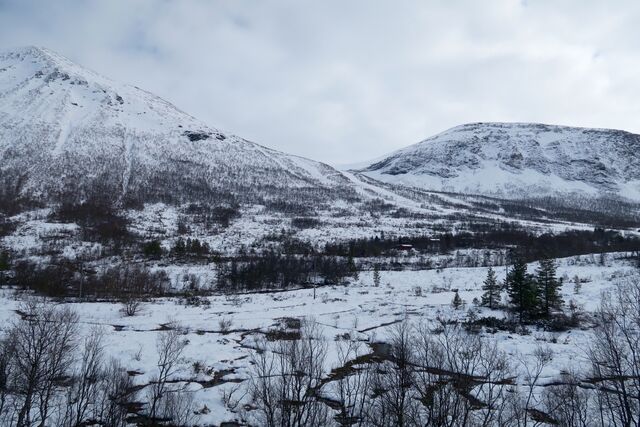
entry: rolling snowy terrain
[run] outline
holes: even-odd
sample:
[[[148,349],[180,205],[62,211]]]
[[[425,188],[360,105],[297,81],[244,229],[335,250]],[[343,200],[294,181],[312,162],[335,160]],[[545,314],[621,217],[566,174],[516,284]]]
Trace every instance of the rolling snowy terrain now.
[[[78,312],[82,336],[97,327],[103,332],[106,355],[117,359],[133,376],[135,385],[144,385],[152,381],[157,372],[156,340],[166,331],[166,324],[179,329],[181,337],[188,342],[172,377],[192,396],[194,413],[188,419],[198,425],[219,425],[223,422],[238,422],[242,426],[254,416],[247,391],[249,381],[255,373],[250,357],[260,338],[297,331],[295,319],[307,319],[318,326],[322,342],[328,349],[322,376],[327,381],[321,390],[324,396],[336,398],[337,381],[330,376],[331,369],[342,367],[336,348],[348,341],[358,345],[358,355],[370,354],[378,343],[387,342],[397,322],[408,321],[414,326],[421,324],[437,329],[440,318],[449,321],[466,321],[469,315],[468,309],[478,317],[495,316],[502,318],[509,315],[502,310],[488,310],[471,302],[482,295],[481,288],[487,269],[482,267],[413,271],[382,271],[380,285],[376,287],[371,272],[361,274],[360,278],[347,286],[338,286],[273,293],[247,293],[234,296],[222,295],[208,297],[199,306],[187,305],[179,299],[164,298],[143,303],[138,314],[132,317],[125,316],[118,304],[97,302],[67,304]],[[500,350],[505,352],[519,377],[518,383],[526,389],[525,368],[534,363],[536,349],[544,345],[553,352],[552,360],[545,366],[535,388],[535,400],[539,401],[545,386],[560,381],[564,374],[586,364],[593,333],[590,327],[602,293],[638,276],[633,266],[623,259],[625,254],[609,254],[603,262],[595,255],[558,260],[558,277],[565,277],[562,294],[566,302],[574,301],[587,319],[582,328],[554,332],[531,327],[527,333],[505,331],[481,332],[483,339],[495,342]],[[5,325],[15,321],[25,295],[6,288],[1,297],[0,318]],[[463,309],[454,309],[451,305],[456,289],[466,305]],[[577,276],[585,283],[575,292],[573,280]],[[173,274],[178,278],[186,271],[176,267]],[[504,279],[504,269],[497,269],[499,279]],[[141,389],[138,399],[143,399],[145,389]],[[226,398],[234,390],[231,402]]]

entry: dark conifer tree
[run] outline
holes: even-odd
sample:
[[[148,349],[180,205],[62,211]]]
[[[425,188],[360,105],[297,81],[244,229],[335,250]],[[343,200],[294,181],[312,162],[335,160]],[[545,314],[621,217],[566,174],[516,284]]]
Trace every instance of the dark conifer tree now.
[[[10,270],[10,264],[9,253],[5,251],[1,252],[0,253],[0,271]]]
[[[379,287],[381,278],[380,277],[380,272],[378,264],[375,264],[374,266],[373,277],[374,286],[377,287]]]
[[[486,278],[483,284],[482,288],[484,292],[481,298],[481,305],[489,308],[494,309],[498,307],[500,300],[500,286],[496,278],[495,273],[492,267],[489,267]]]
[[[350,274],[351,272],[352,277],[357,280],[359,276],[358,270],[353,257],[350,254],[347,260],[347,267]]]
[[[456,289],[455,293],[452,303],[453,308],[457,310],[461,308],[463,304],[463,302],[457,290]]]
[[[186,248],[184,239],[180,238],[178,238],[175,243],[172,249],[172,250],[176,256],[182,256],[185,254]]]
[[[544,316],[549,316],[551,309],[558,309],[562,306],[563,302],[560,292],[561,283],[556,276],[556,265],[552,259],[543,259],[539,261],[539,266],[536,272],[536,276],[537,296],[540,313]]]
[[[512,305],[519,316],[520,322],[522,322],[526,315],[530,315],[535,311],[537,303],[535,283],[531,275],[527,273],[527,265],[520,257],[516,258],[512,267],[507,274],[506,281],[507,291]]]

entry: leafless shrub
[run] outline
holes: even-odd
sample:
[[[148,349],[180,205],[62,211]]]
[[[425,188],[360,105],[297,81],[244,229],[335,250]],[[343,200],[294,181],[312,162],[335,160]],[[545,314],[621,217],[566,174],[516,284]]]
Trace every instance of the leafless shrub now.
[[[162,414],[162,418],[169,420],[169,425],[174,426],[184,426],[191,425],[195,417],[193,393],[185,388],[183,387],[178,389],[174,389],[164,395],[160,403],[160,409],[159,413]]]
[[[411,326],[408,321],[403,321],[392,327],[389,349],[384,361],[373,370],[371,382],[371,392],[373,399],[367,415],[367,424],[375,426],[397,426],[413,425],[418,418],[419,404],[415,396],[414,384],[415,374],[413,337],[411,333]]]
[[[221,393],[222,399],[224,406],[234,413],[240,410],[242,401],[243,401],[247,394],[246,389],[241,383],[224,388]]]
[[[331,375],[333,380],[328,385],[331,394],[336,396],[338,403],[337,413],[334,418],[339,425],[362,426],[366,421],[366,415],[369,409],[369,398],[368,394],[372,369],[370,369],[368,354],[364,350],[361,342],[351,340],[348,335],[337,342],[337,364],[332,371]]]
[[[219,329],[221,333],[225,334],[229,332],[232,326],[233,322],[233,320],[229,318],[224,318],[219,319],[218,323]]]
[[[522,383],[512,388],[510,397],[508,402],[511,418],[511,424],[519,426],[536,425],[538,421],[547,417],[547,414],[537,409],[541,406],[539,401],[540,396],[536,394],[536,390],[540,383],[540,378],[544,370],[552,360],[553,354],[549,347],[538,346],[534,351],[532,360],[518,355],[519,360],[520,374],[519,378]]]
[[[122,304],[121,311],[125,316],[130,317],[137,315],[141,309],[141,302],[139,298],[131,296],[122,299]]]
[[[12,397],[11,393],[12,389],[12,375],[14,371],[15,363],[15,342],[12,336],[12,331],[7,338],[0,342],[0,424],[10,424],[11,420],[11,409]]]
[[[560,425],[568,427],[585,427],[595,425],[594,420],[591,416],[594,408],[598,407],[593,391],[581,386],[581,380],[577,373],[572,370],[561,375],[557,380],[557,384],[546,387],[543,393],[544,406],[547,413]]]
[[[128,413],[127,408],[128,403],[135,400],[136,394],[131,377],[116,359],[112,359],[106,365],[103,372],[101,384],[95,407],[95,419],[102,421],[103,425],[117,427],[125,427],[127,424],[126,418]]]
[[[597,384],[599,407],[598,417],[603,420],[603,424],[627,426],[640,426],[640,278],[637,276],[618,286],[613,293],[603,295],[601,306],[597,313],[598,322],[589,352],[592,381]]]
[[[52,425],[67,427],[86,425],[90,423],[120,427],[126,426],[127,404],[135,395],[131,379],[117,362],[105,363],[102,330],[94,329],[82,340],[78,339],[77,315],[69,309],[51,305],[43,300],[28,300],[18,311],[21,317],[12,323],[0,346],[0,424],[24,427]],[[77,341],[82,343],[78,352]]]
[[[326,425],[328,421],[328,408],[315,397],[321,380],[326,356],[326,345],[315,322],[305,320],[302,324],[300,338],[295,340],[284,340],[269,342],[265,339],[258,343],[258,350],[251,355],[254,370],[248,389],[252,404],[256,409],[247,415],[258,425],[269,427],[283,426],[298,427],[314,425]]]
[[[169,421],[173,422],[178,418],[183,419],[187,411],[186,407],[190,406],[192,401],[189,395],[182,386],[170,384],[169,380],[176,372],[182,354],[188,342],[183,336],[177,325],[172,323],[168,330],[160,332],[156,344],[158,359],[157,363],[158,371],[157,375],[152,378],[148,391],[149,407],[149,417],[152,422],[159,423],[163,421]]]
[[[95,327],[84,340],[80,357],[80,363],[78,368],[73,377],[73,381],[67,392],[67,402],[63,425],[74,426],[80,425],[90,417],[90,408],[98,399],[100,391],[101,383],[104,379],[104,360],[103,331]]]
[[[233,292],[225,294],[225,299],[231,304],[236,307],[241,306],[243,301],[242,302],[242,297],[239,293],[235,292]]]
[[[16,409],[15,424],[20,427],[29,426],[35,423],[46,425],[56,403],[54,394],[61,379],[68,377],[72,363],[76,345],[77,325],[78,316],[71,309],[52,307],[43,302],[29,300],[19,308],[24,318],[13,323],[9,336],[15,352],[14,364],[10,381],[14,392]]]
[[[511,370],[505,354],[499,351],[494,343],[474,334],[468,334],[460,324],[449,324],[442,322],[440,333],[435,334],[424,325],[419,325],[417,329],[415,387],[422,405],[421,422],[427,425],[468,426],[490,426],[504,424],[507,387],[510,382]]]

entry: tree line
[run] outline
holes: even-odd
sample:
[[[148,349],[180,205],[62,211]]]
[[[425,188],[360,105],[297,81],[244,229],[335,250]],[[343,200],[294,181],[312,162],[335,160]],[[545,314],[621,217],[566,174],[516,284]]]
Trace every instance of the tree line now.
[[[510,249],[517,248],[523,260],[529,262],[544,258],[557,258],[594,253],[621,251],[640,251],[640,239],[634,235],[626,236],[617,231],[598,228],[591,230],[572,230],[554,234],[548,233],[538,235],[518,227],[505,225],[497,229],[493,227],[477,232],[463,232],[455,234],[449,232],[430,235],[416,236],[384,237],[384,235],[367,238],[355,239],[344,242],[326,243],[324,252],[329,255],[359,257],[395,256],[406,247],[423,254],[443,254],[459,249]]]
[[[261,254],[239,260],[233,259],[229,262],[219,264],[217,285],[219,289],[229,291],[271,289],[276,288],[283,289],[298,286],[321,284],[337,284],[348,278],[357,277],[358,273],[356,265],[353,258],[347,258],[314,254],[304,255],[283,254],[274,250],[269,250]]]
[[[12,267],[12,275],[0,278],[0,284],[7,285],[14,285],[20,289],[33,291],[40,295],[61,298],[66,297],[84,299],[114,299],[120,301],[136,298],[146,298],[163,296],[169,292],[169,278],[163,270],[152,271],[147,267],[139,265],[120,264],[100,270],[93,268],[86,267],[81,264],[62,259],[52,261],[45,265],[27,260],[19,260]]]

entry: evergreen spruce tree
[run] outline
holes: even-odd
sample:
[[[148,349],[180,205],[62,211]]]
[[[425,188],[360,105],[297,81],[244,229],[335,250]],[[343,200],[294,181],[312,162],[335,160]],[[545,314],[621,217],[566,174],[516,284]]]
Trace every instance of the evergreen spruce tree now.
[[[531,275],[527,273],[527,264],[520,258],[516,258],[512,267],[507,274],[506,281],[507,290],[511,303],[518,314],[521,323],[525,316],[532,314],[535,310],[537,304],[535,283]]]
[[[455,293],[452,303],[453,308],[457,310],[461,308],[463,304],[463,302],[457,290],[456,289]]]
[[[575,275],[573,280],[574,284],[574,292],[575,294],[579,294],[581,291],[582,283],[580,277],[577,275]]]
[[[375,288],[380,286],[380,272],[378,264],[374,265],[373,280]]]
[[[491,309],[497,308],[500,301],[500,286],[498,282],[494,271],[492,267],[489,267],[486,278],[482,287],[482,289],[484,292],[481,298],[481,305],[487,307]]]
[[[176,256],[182,256],[184,255],[186,251],[186,247],[184,239],[180,238],[176,241],[172,250]]]
[[[562,306],[563,302],[560,292],[560,287],[561,283],[556,276],[556,265],[552,259],[543,259],[539,261],[539,266],[536,272],[536,279],[538,306],[539,306],[540,312],[543,316],[549,316],[551,309],[558,309]]]
[[[163,253],[163,249],[160,243],[161,242],[157,240],[153,240],[144,244],[143,249],[144,255],[152,259],[160,259]]]
[[[237,263],[235,259],[232,259],[229,274],[229,284],[231,288],[232,291],[236,291],[239,289],[238,272],[238,267]]]
[[[9,257],[9,253],[5,251],[0,253],[0,271],[5,271],[10,269]]]

